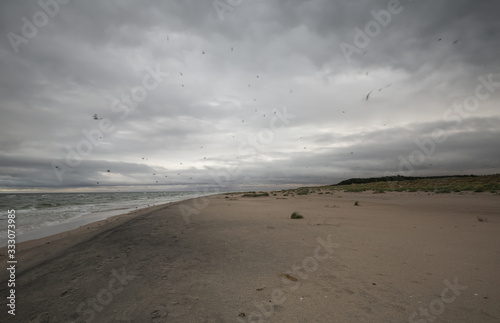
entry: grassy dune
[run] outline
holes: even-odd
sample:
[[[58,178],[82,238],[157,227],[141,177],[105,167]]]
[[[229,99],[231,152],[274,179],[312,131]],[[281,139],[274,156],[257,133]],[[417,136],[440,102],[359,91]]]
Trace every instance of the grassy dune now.
[[[331,191],[359,192],[366,191],[372,191],[375,193],[383,193],[387,191],[394,191],[401,192],[405,191],[414,192],[420,191],[425,192],[445,193],[470,191],[471,192],[483,192],[500,193],[500,173],[495,175],[473,176],[458,176],[442,177],[416,178],[407,177],[394,180],[395,178],[352,179],[335,185],[331,185],[316,187],[303,187],[291,190],[283,190],[287,194],[291,194],[304,195],[316,192],[326,194]],[[351,184],[342,184],[345,182],[356,182]]]

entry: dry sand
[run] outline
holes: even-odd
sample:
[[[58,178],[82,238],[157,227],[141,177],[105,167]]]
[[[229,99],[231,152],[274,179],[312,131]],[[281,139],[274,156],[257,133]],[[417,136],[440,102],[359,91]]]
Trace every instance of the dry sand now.
[[[17,245],[16,316],[8,315],[5,299],[8,294],[6,269],[1,272],[2,322],[256,322],[260,320],[271,322],[500,322],[500,196],[488,193],[474,194],[387,193],[383,194],[333,192],[333,194],[313,194],[302,196],[275,196],[252,198],[221,195],[158,206],[116,217],[58,235]],[[186,224],[179,207],[202,205],[206,206]],[[289,219],[293,210],[304,214],[304,219]],[[0,262],[6,265],[6,249],[2,248]],[[488,218],[486,222],[479,222],[477,216]]]

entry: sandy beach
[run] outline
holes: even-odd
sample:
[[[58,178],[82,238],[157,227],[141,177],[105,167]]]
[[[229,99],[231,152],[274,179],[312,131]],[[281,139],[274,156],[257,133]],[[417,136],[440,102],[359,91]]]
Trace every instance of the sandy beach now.
[[[448,194],[387,192],[383,194],[339,192],[293,196],[278,192],[267,197],[243,197],[239,194],[224,194],[158,206],[115,217],[54,236],[17,244],[16,292],[16,317],[7,314],[6,298],[9,294],[7,269],[1,271],[2,322],[420,322],[500,322],[500,195],[488,193],[456,193]],[[199,213],[190,215],[188,224],[182,211],[198,206]],[[0,262],[6,267],[6,248],[1,248]],[[294,210],[303,215],[303,219],[290,219]]]

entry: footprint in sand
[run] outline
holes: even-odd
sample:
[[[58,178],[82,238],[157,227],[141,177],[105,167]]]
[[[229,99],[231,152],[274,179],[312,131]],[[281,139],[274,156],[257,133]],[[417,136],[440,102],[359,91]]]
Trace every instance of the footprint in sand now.
[[[156,323],[161,323],[166,322],[166,317],[168,316],[168,312],[166,310],[162,309],[158,310],[156,310],[151,313],[151,322]]]
[[[31,317],[30,322],[31,323],[49,323],[50,321],[50,317],[48,312],[42,312]]]
[[[62,292],[60,296],[63,298],[66,298],[71,295],[69,294],[74,291],[71,288],[67,290],[63,292]]]

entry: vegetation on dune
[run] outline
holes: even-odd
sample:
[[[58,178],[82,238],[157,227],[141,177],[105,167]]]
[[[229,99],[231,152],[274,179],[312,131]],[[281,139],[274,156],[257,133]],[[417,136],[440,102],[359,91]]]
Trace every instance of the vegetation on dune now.
[[[355,178],[343,181],[338,184],[315,187],[301,187],[294,189],[288,189],[279,191],[285,196],[305,195],[318,194],[316,195],[332,194],[336,191],[353,192],[360,192],[371,191],[375,194],[381,194],[387,192],[424,192],[441,194],[457,192],[488,192],[500,194],[500,173],[493,175],[466,175],[444,176],[422,177],[392,176],[373,178]],[[242,196],[256,197],[259,196],[269,196],[263,193],[250,192]]]
[[[291,216],[291,219],[301,219],[304,217],[301,215],[297,212],[293,212]]]
[[[373,191],[373,193],[383,193],[387,191],[406,192],[418,192],[416,191],[426,192],[445,193],[471,191],[472,192],[490,192],[494,193],[500,191],[500,173],[493,175],[486,175],[482,176],[468,175],[464,176],[460,175],[456,176],[416,177],[406,177],[402,176],[360,179],[351,179],[335,185],[331,185],[323,187],[332,190],[339,190],[347,192],[354,192]],[[345,184],[346,182],[351,184]]]
[[[269,196],[269,193],[267,192],[258,192],[260,193],[254,192],[250,192],[243,194],[242,197],[264,197]]]

